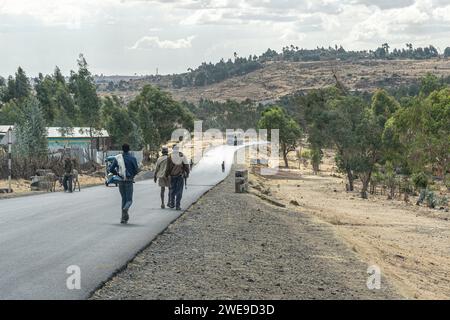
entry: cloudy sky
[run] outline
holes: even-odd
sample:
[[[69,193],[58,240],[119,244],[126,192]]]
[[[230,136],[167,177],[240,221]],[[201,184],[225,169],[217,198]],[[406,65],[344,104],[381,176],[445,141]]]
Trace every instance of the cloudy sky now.
[[[137,74],[155,74],[157,67],[162,74],[186,71],[187,67],[194,67],[203,61],[217,61],[221,58],[231,58],[235,51],[242,56],[261,53],[269,47],[278,51],[284,46],[291,44],[306,48],[339,44],[349,49],[373,49],[386,41],[393,47],[403,47],[408,41],[418,47],[433,44],[442,50],[450,44],[450,0],[0,0],[0,75],[5,76],[12,73],[20,64],[31,77],[39,72],[50,73],[57,64],[66,75],[74,68],[78,53],[84,53],[93,73],[132,75]]]

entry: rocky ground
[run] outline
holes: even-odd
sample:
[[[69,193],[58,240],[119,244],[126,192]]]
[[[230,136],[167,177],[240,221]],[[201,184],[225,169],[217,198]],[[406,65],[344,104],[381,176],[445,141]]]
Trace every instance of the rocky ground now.
[[[399,297],[382,277],[381,290],[369,290],[366,285],[368,265],[362,262],[352,250],[336,237],[331,225],[321,222],[303,213],[274,206],[251,194],[234,194],[233,179],[231,175],[221,184],[212,189],[158,237],[123,270],[92,295],[92,299],[382,299]]]

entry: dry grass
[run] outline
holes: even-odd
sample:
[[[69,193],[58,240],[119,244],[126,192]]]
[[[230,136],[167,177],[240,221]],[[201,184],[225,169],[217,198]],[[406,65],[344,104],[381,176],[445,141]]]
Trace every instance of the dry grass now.
[[[29,180],[19,179],[13,179],[12,182],[13,196],[18,195],[27,194],[37,192],[42,192],[40,191],[31,191],[30,182]],[[86,175],[80,175],[79,180],[81,188],[89,186],[97,185],[101,185],[104,183],[104,179],[100,177],[94,177]],[[0,189],[8,187],[8,180],[0,180]],[[57,181],[56,186],[56,191],[62,191],[63,188]],[[0,197],[7,197],[11,195],[9,195],[0,193]]]

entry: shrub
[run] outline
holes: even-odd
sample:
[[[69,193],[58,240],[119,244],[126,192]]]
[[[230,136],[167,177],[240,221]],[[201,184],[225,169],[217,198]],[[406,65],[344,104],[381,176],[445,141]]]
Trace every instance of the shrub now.
[[[306,149],[301,152],[301,157],[309,160],[311,158],[311,154],[310,150]]]
[[[437,205],[441,207],[445,207],[449,205],[448,204],[449,200],[447,196],[443,196],[438,198]]]
[[[435,208],[438,204],[438,198],[434,192],[432,191],[428,191],[425,198],[427,205],[430,208]]]
[[[419,172],[412,175],[412,181],[416,189],[423,189],[427,188],[429,180],[428,176],[423,172]]]
[[[445,175],[444,180],[444,184],[449,191],[450,191],[450,173],[449,173]]]

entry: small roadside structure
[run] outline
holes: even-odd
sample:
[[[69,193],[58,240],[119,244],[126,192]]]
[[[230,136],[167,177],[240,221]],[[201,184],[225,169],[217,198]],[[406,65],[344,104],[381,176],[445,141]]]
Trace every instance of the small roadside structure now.
[[[92,160],[98,163],[103,163],[104,153],[111,148],[111,139],[109,133],[104,129],[92,129],[88,127],[74,127],[70,128],[58,127],[47,127],[47,139],[49,152],[54,155],[70,152],[71,156],[77,159],[82,164]],[[9,128],[15,129],[13,125],[2,125],[0,128],[0,146],[6,148],[8,143],[6,134]],[[12,143],[15,144],[15,135],[13,130],[12,137]]]
[[[108,150],[111,145],[111,140],[108,132],[103,129],[91,129],[87,127],[76,127],[70,128],[52,127],[48,127],[48,133],[47,137],[48,141],[48,146],[50,150],[55,150],[67,148],[89,149],[90,148],[98,150]]]
[[[7,146],[8,144],[7,135],[7,131],[8,133],[9,128],[13,128],[15,126],[9,125],[0,125],[0,146]],[[14,136],[11,138],[14,140]],[[12,142],[14,143],[14,141]]]
[[[88,127],[74,127],[70,128],[56,127],[47,127],[47,133],[48,147],[50,151],[72,148],[77,149],[93,149],[101,151],[109,150],[111,145],[111,139],[106,129],[91,129]],[[7,145],[6,134],[9,128],[15,129],[13,125],[2,125],[0,128],[0,145]],[[13,135],[13,141],[14,139],[14,133]]]

